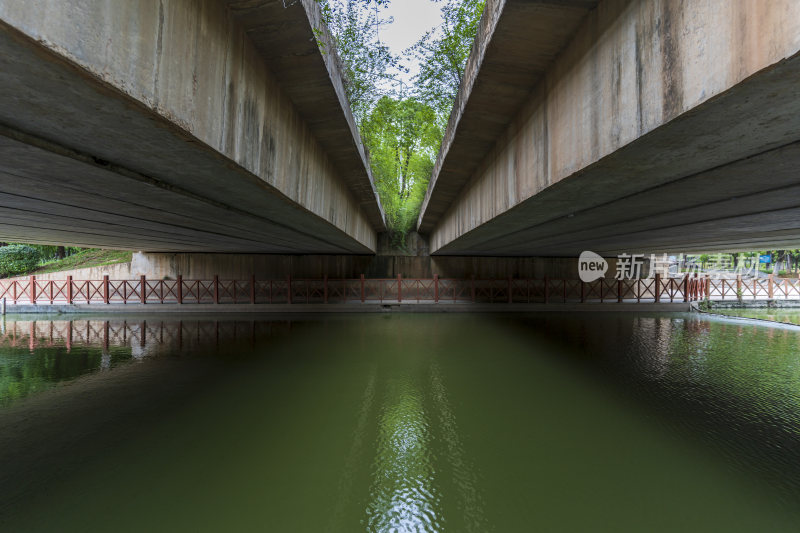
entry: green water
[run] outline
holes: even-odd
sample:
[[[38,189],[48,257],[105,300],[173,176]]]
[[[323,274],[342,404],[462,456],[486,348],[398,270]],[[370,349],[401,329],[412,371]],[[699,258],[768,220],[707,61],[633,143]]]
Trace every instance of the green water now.
[[[800,308],[760,308],[758,309],[714,309],[713,313],[724,315],[749,318],[754,318],[796,325],[800,325]]]
[[[692,315],[580,314],[574,315],[364,315],[228,321],[196,320],[73,321],[4,322],[0,351],[0,531],[185,531],[368,532],[687,531],[796,531],[800,510],[800,333],[793,327],[767,327]]]

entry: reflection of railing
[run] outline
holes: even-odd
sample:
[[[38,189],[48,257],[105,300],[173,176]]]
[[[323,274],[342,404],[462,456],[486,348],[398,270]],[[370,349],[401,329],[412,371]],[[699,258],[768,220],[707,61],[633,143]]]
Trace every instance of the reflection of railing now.
[[[373,302],[486,303],[647,302],[695,301],[704,297],[730,294],[729,280],[710,280],[706,277],[662,278],[658,274],[654,278],[637,280],[599,279],[589,283],[573,279],[515,279],[459,279],[434,277],[427,279],[392,278],[368,279],[363,276],[357,279],[304,279],[258,280],[252,275],[249,280],[223,280],[216,276],[211,280],[185,280],[180,276],[175,280],[148,280],[143,276],[136,280],[78,280],[68,276],[66,280],[39,280],[34,276],[24,280],[0,280],[0,296],[15,304],[135,303],[208,304],[292,304]],[[768,294],[799,295],[798,284],[783,279],[781,283],[768,282]],[[756,279],[752,294],[761,295]]]
[[[0,347],[21,347],[30,349],[63,346],[69,350],[75,347],[95,347],[126,346],[142,348],[157,346],[164,346],[180,350],[186,348],[213,347],[238,343],[252,343],[280,331],[289,330],[290,322],[257,321],[143,321],[65,320],[7,321],[0,329]]]

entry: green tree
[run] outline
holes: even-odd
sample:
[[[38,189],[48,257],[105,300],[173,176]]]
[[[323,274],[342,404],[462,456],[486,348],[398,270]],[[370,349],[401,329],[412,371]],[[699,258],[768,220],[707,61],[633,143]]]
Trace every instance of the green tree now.
[[[798,264],[800,261],[800,250],[796,249],[788,251],[788,253],[791,263],[790,267],[792,272],[797,272],[798,268]]]
[[[414,227],[427,187],[449,114],[463,76],[485,0],[444,0],[442,11],[444,22],[440,30],[428,32],[407,54],[415,55],[422,63],[420,73],[414,78],[415,87],[389,96],[389,88],[395,80],[393,74],[402,68],[398,60],[380,40],[380,27],[393,21],[382,18],[382,10],[389,4],[389,0],[316,0],[321,6],[325,20],[333,36],[342,63],[346,90],[366,148],[378,192],[385,211],[393,245],[401,248],[407,234]]]
[[[381,11],[389,4],[389,0],[317,0],[321,7],[325,21],[335,40],[336,48],[342,63],[345,89],[356,121],[360,126],[380,96],[380,84],[392,79],[391,71],[393,67],[399,67],[399,58],[393,55],[387,46],[380,41],[379,32],[381,25],[392,23],[391,19],[381,18]],[[324,44],[320,43],[325,53]]]
[[[436,110],[443,123],[447,121],[460,86],[485,4],[485,0],[444,0],[442,11],[443,22],[440,27],[425,34],[410,51],[420,62],[420,70],[415,81],[420,98]]]
[[[362,132],[368,151],[377,189],[385,209],[393,243],[399,245],[407,232],[411,230],[418,215],[420,206],[425,194],[441,138],[441,131],[437,124],[435,111],[428,105],[414,98],[396,99],[384,95],[377,103],[364,124]]]
[[[37,267],[42,258],[41,251],[35,247],[18,244],[14,244],[0,248],[0,276],[11,276],[28,272]]]

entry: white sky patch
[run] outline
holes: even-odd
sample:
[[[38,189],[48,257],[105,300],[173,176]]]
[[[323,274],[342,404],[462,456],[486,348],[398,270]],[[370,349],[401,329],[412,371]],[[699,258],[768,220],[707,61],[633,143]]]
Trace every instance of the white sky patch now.
[[[394,17],[393,24],[382,25],[380,29],[380,38],[390,49],[393,54],[399,55],[405,50],[415,44],[424,33],[439,26],[442,22],[441,13],[442,2],[434,2],[430,0],[393,0],[388,8],[382,12],[384,17]],[[418,62],[404,61],[405,66],[411,71],[407,74],[403,73],[398,76],[403,82],[408,84],[419,69]]]

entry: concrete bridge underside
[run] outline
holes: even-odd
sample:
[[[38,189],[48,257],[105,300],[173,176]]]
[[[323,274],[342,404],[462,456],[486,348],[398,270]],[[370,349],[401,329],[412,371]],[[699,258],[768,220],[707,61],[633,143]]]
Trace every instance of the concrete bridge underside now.
[[[644,0],[558,1],[490,0],[438,161],[419,222],[419,231],[429,234],[432,252],[445,255],[574,256],[587,248],[607,256],[627,251],[664,251],[798,247],[800,237],[800,2],[789,0],[696,1]]]
[[[0,240],[165,251],[304,253],[373,253],[379,231],[385,229],[384,218],[345,96],[335,53],[321,54],[316,39],[329,40],[313,0],[305,0],[286,6],[281,2],[147,0],[132,2],[34,0],[23,2],[0,2]]]

